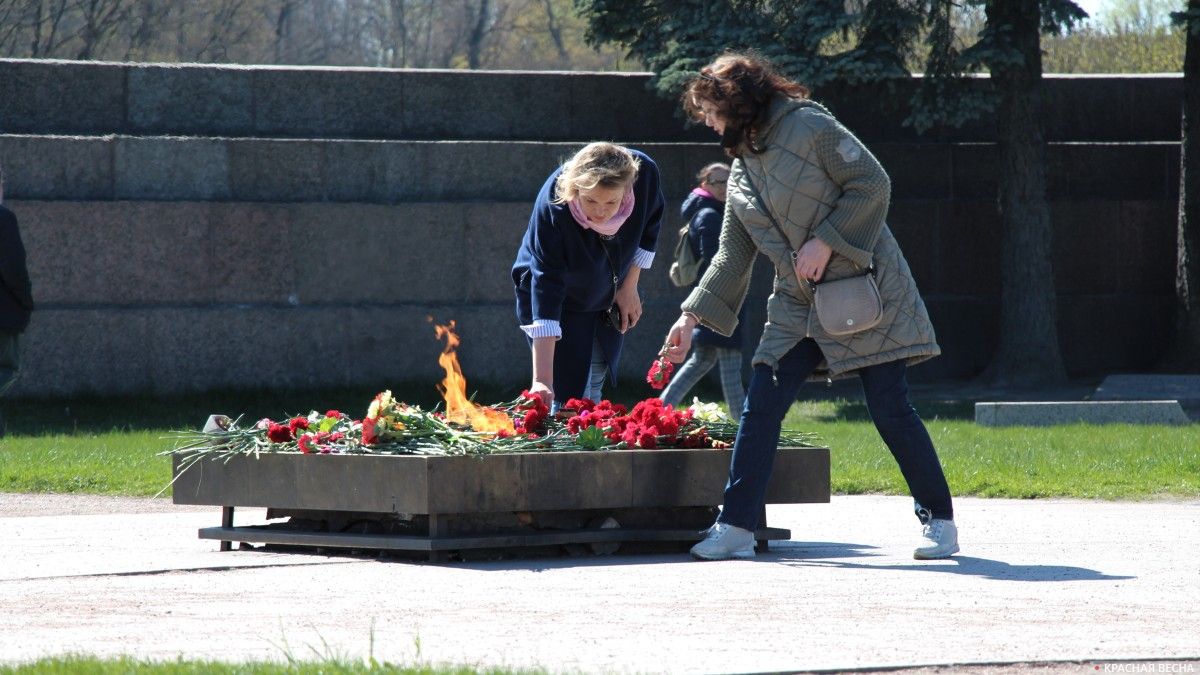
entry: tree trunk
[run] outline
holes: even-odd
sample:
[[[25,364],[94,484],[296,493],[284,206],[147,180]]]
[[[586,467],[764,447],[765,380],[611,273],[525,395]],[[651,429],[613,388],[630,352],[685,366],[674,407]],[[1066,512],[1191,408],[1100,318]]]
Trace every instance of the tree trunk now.
[[[565,46],[562,34],[562,29],[554,10],[553,4],[553,0],[543,0],[543,4],[547,20],[547,29],[555,46],[560,61],[563,66],[570,66],[570,56]]]
[[[1158,366],[1158,370],[1184,373],[1200,373],[1200,0],[1189,0],[1187,7],[1188,20],[1185,24],[1185,51],[1183,73],[1184,96],[1182,109],[1181,170],[1177,235],[1176,298],[1172,340],[1167,352]]]
[[[1058,342],[1056,293],[1051,261],[1052,233],[1046,194],[1045,145],[1040,121],[1041,99],[1040,9],[1038,0],[990,0],[986,8],[988,26],[997,33],[1002,53],[1019,55],[1016,59],[1000,57],[987,64],[1000,99],[997,107],[999,212],[1002,232],[1001,255],[1001,317],[998,350],[981,378],[989,384],[1004,386],[1046,385],[1065,381],[1066,377]]]
[[[292,1],[286,0],[280,3],[275,23],[274,40],[274,63],[278,64],[285,63],[285,46],[288,42],[290,35],[290,21],[292,12],[294,8]]]
[[[483,43],[489,31],[489,20],[491,11],[490,0],[481,0],[473,24],[468,40],[467,54],[468,58],[468,67],[473,70],[480,68],[482,59]]]

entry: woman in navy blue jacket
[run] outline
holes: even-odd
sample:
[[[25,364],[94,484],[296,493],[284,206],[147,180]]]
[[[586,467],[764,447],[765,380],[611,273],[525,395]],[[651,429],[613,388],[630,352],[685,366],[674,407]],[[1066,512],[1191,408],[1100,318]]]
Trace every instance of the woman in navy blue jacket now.
[[[532,383],[529,390],[549,404],[564,403],[571,398],[601,399],[601,388],[606,377],[614,384],[624,333],[639,322],[643,310],[637,287],[640,271],[651,266],[665,209],[658,168],[646,154],[609,143],[592,143],[582,149],[549,176],[538,194],[526,232],[512,269],[518,322],[530,340],[532,357]]]
[[[30,280],[26,266],[26,254],[21,237],[16,216],[2,204],[4,181],[3,169],[0,165],[0,398],[13,385],[19,373],[20,364],[18,335],[28,326],[33,305]],[[5,421],[0,413],[0,437],[5,436]]]
[[[742,379],[742,328],[748,303],[743,303],[738,315],[738,324],[732,335],[726,337],[705,326],[697,326],[692,333],[692,352],[660,397],[666,404],[679,405],[687,393],[718,363],[724,397],[734,420],[740,418],[746,392]],[[726,187],[730,172],[730,166],[720,162],[707,165],[697,175],[698,185],[682,204],[681,215],[688,223],[688,244],[697,258],[701,259],[697,280],[702,277],[718,251],[726,196]]]

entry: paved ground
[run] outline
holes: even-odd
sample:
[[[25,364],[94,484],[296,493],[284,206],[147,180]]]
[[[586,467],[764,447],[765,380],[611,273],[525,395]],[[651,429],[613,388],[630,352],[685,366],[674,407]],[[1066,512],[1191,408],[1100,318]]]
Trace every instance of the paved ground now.
[[[1054,500],[957,500],[963,552],[951,561],[917,562],[910,557],[917,529],[905,497],[835,497],[832,504],[770,507],[772,525],[792,528],[794,540],[753,561],[698,563],[679,555],[585,557],[434,565],[347,557],[217,550],[215,542],[198,540],[195,529],[219,523],[215,508],[175,507],[164,501],[0,494],[0,663],[67,653],[237,660],[367,656],[394,661],[543,667],[553,672],[745,672],[902,667],[930,673],[956,672],[978,663],[969,672],[1200,672],[1200,502],[1115,503]],[[239,524],[262,521],[263,511],[239,512]]]

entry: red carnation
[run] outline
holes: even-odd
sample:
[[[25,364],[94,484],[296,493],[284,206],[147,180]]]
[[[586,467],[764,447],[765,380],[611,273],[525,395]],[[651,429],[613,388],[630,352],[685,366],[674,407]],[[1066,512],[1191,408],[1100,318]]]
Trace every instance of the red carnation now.
[[[316,449],[311,444],[313,440],[313,436],[310,434],[304,434],[298,438],[298,446],[302,453],[308,454],[313,453]]]
[[[646,380],[653,389],[660,390],[666,386],[671,376],[674,366],[665,356],[660,355],[652,364],[646,376]]]
[[[642,430],[638,437],[638,446],[647,449],[655,449],[657,446],[657,431],[653,426]]]
[[[563,407],[564,409],[573,410],[580,412],[585,412],[594,409],[596,405],[591,399],[583,398],[570,398]]]
[[[287,426],[272,422],[268,424],[267,436],[270,441],[276,443],[285,443],[290,441],[294,438],[291,429]]]
[[[547,414],[535,409],[526,411],[521,424],[527,429],[532,430],[541,427]]]
[[[342,416],[342,413],[339,411],[331,409],[325,413],[325,417],[338,418],[339,420]]]
[[[373,445],[378,439],[378,435],[376,429],[377,421],[375,418],[367,417],[362,420],[362,440],[365,445]]]
[[[635,424],[627,425],[621,435],[621,440],[631,447],[636,446],[640,432],[640,427]]]
[[[294,417],[289,421],[288,426],[294,436],[298,430],[308,429],[309,425],[307,418],[301,417]]]

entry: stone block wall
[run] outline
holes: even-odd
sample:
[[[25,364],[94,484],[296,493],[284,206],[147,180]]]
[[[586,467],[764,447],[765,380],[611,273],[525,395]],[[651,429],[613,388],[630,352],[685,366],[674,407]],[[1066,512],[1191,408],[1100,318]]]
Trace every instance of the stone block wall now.
[[[524,387],[528,377],[528,350],[515,322],[508,271],[537,189],[556,164],[586,140],[611,139],[645,150],[659,163],[671,212],[659,242],[660,258],[642,278],[647,317],[629,337],[621,377],[640,380],[684,294],[665,279],[683,200],[697,168],[723,156],[706,129],[686,128],[672,106],[649,93],[646,74],[507,73],[366,69],[177,66],[0,60],[0,158],[7,171],[6,202],[21,219],[39,309],[25,338],[25,373],[13,395],[195,391],[231,387],[388,386],[388,382],[441,380],[432,325],[454,319],[462,339],[460,358],[468,379]],[[1054,258],[1060,301],[1060,327],[1068,369],[1076,376],[1145,368],[1164,347],[1173,293],[1175,205],[1179,183],[1178,120],[1180,77],[1048,78],[1049,193],[1056,236]],[[904,249],[933,317],[945,355],[913,370],[914,379],[969,377],[983,368],[995,346],[1000,288],[994,150],[987,124],[920,137],[900,124],[904,109],[864,90],[831,91],[823,99],[871,146],[894,179],[890,224]],[[760,262],[755,271],[748,324],[752,340],[760,330],[772,274]],[[1139,100],[1141,119],[1126,118],[1120,100]],[[1086,112],[1107,104],[1105,115]]]

